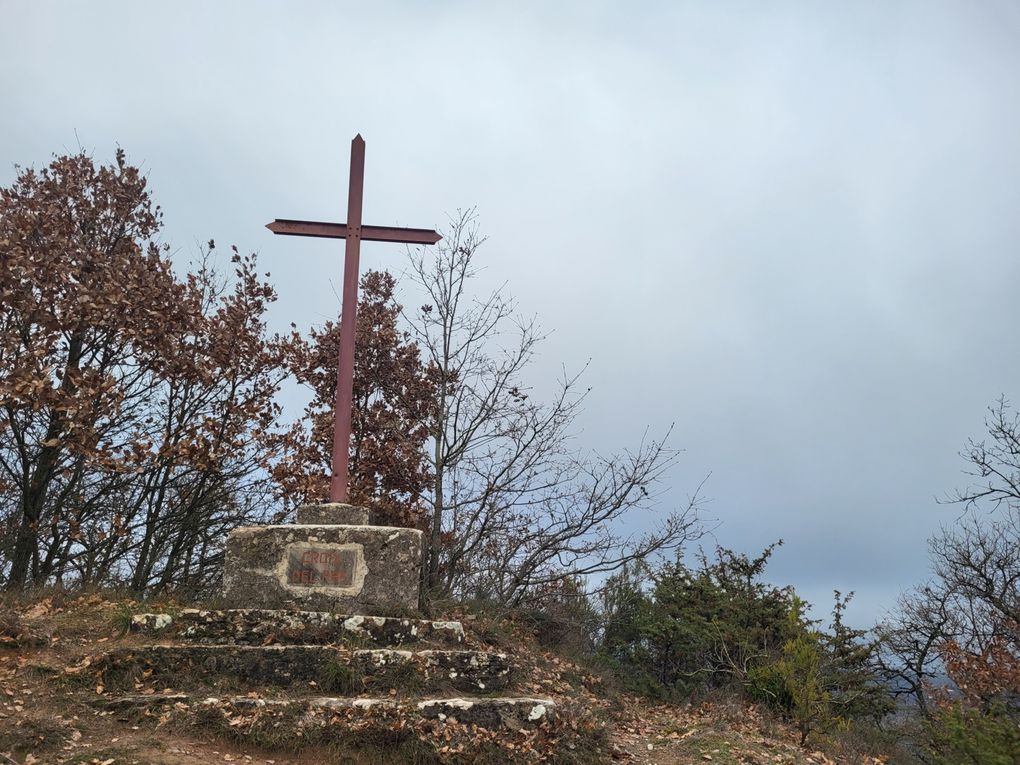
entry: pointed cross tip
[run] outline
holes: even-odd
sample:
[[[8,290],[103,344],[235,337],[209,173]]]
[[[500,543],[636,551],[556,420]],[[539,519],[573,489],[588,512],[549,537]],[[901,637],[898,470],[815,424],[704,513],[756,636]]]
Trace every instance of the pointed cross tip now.
[[[276,232],[278,228],[278,222],[279,221],[275,220],[266,224],[265,227],[271,231]]]
[[[359,143],[364,143],[364,139],[362,137],[360,133],[358,133],[352,141],[352,143],[361,142]]]

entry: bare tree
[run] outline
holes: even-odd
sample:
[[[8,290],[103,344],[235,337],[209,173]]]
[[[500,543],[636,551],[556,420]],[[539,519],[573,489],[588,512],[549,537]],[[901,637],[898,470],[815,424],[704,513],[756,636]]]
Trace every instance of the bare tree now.
[[[929,542],[934,574],[950,594],[963,623],[963,633],[951,636],[961,647],[976,654],[986,651],[992,643],[1004,638],[1020,654],[1020,635],[1016,635],[1016,625],[1020,623],[1020,417],[1002,396],[989,410],[985,422],[988,440],[968,442],[968,448],[961,454],[970,464],[967,474],[977,479],[972,485],[951,495],[948,501],[964,505],[965,514],[954,526],[944,530]]]
[[[993,637],[1002,636],[1003,625],[1020,623],[1020,511],[1009,508],[1003,518],[987,519],[971,515],[952,528],[944,531],[931,540],[929,547],[935,575],[947,592],[950,604],[961,616],[960,634],[952,635],[957,642],[976,651],[984,650]]]
[[[675,549],[699,533],[695,498],[677,511],[663,514],[654,530],[639,535],[622,528],[638,524],[638,514],[653,514],[659,483],[678,457],[666,444],[666,438],[647,438],[633,451],[607,456],[584,451],[575,446],[573,429],[588,391],[580,387],[578,374],[564,374],[549,402],[536,401],[523,377],[543,337],[534,320],[522,318],[504,286],[478,298],[471,292],[477,271],[476,253],[485,240],[478,233],[474,210],[454,217],[439,248],[411,253],[411,272],[430,302],[407,319],[425,360],[438,370],[438,406],[430,427],[432,485],[425,579],[427,593],[487,596],[512,606],[561,579],[615,571],[628,562]]]
[[[948,594],[939,584],[928,583],[901,594],[894,611],[875,630],[880,646],[873,656],[876,670],[887,682],[893,695],[909,697],[926,718],[930,714],[928,696],[933,683],[942,673],[943,669],[938,650],[947,635],[958,631],[956,626],[957,619],[950,606]]]
[[[989,407],[985,422],[988,440],[968,440],[967,448],[960,454],[971,466],[964,472],[977,480],[965,489],[954,492],[947,497],[947,502],[963,504],[966,510],[984,507],[1020,510],[1020,414],[1013,412],[1009,401],[1004,397],[1000,397],[994,406]]]
[[[1020,661],[1020,635],[1016,634],[1020,618],[1020,421],[1004,398],[989,410],[986,422],[988,440],[970,440],[962,455],[970,465],[965,472],[977,480],[971,486],[953,493],[944,501],[964,505],[963,516],[928,540],[932,577],[929,582],[902,595],[892,615],[877,629],[883,640],[880,669],[902,691],[911,695],[924,715],[930,712],[931,680],[944,674],[947,650],[957,665],[1006,650]]]

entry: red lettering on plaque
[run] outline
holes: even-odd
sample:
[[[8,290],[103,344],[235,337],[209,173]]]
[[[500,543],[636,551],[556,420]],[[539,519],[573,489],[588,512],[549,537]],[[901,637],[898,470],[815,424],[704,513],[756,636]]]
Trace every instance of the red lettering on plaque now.
[[[337,550],[323,549],[305,549],[291,551],[288,558],[287,579],[289,584],[299,586],[317,586],[348,587],[353,584],[354,572],[356,561],[356,552],[352,549]]]

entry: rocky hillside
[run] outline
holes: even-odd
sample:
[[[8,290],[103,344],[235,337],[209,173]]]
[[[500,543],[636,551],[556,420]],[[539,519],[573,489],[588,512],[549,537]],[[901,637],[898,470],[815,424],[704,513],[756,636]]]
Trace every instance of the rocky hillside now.
[[[833,756],[798,749],[792,732],[752,707],[729,703],[657,707],[615,692],[602,679],[553,653],[542,651],[524,628],[493,627],[482,619],[443,622],[391,619],[338,619],[330,615],[272,612],[225,612],[108,597],[49,594],[32,600],[0,602],[0,763],[122,765],[366,763],[519,762],[598,763],[833,763]]]

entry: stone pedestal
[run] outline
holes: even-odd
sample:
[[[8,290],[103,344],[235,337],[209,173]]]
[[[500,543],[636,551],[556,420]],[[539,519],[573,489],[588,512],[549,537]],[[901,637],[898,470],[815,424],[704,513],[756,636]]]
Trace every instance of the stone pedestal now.
[[[230,605],[247,608],[281,608],[292,607],[357,614],[405,615],[417,610],[423,541],[421,532],[413,529],[365,525],[370,517],[367,509],[334,503],[303,506],[298,509],[298,524],[238,528],[229,535],[225,551],[224,574],[224,596]]]
[[[292,739],[335,749],[340,760],[362,760],[361,754],[371,754],[372,761],[405,762],[410,751],[430,757],[449,749],[451,732],[465,737],[457,761],[492,760],[491,744],[502,736],[546,736],[558,748],[570,732],[552,700],[514,694],[522,675],[514,659],[506,653],[466,646],[461,623],[416,619],[424,535],[417,530],[369,525],[370,515],[365,509],[337,503],[299,507],[296,524],[243,527],[231,532],[225,546],[224,593],[229,609],[134,614],[130,628],[159,642],[116,648],[89,662],[89,672],[101,672],[100,693],[87,695],[112,710],[134,710],[129,719],[175,720],[174,724],[220,725],[241,741],[264,742],[287,730]],[[490,729],[488,736],[468,735],[468,725]],[[394,740],[394,729],[407,733]]]

